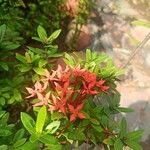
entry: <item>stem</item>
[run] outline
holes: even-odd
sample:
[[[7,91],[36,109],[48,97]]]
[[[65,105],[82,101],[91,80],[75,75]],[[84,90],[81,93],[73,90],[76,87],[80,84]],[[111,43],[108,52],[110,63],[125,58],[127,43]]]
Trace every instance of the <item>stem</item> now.
[[[150,32],[141,43],[136,47],[131,55],[125,64],[121,65],[122,70],[123,69],[126,68],[129,63],[130,63],[133,58],[138,52],[140,50],[141,50],[148,41],[150,38]]]

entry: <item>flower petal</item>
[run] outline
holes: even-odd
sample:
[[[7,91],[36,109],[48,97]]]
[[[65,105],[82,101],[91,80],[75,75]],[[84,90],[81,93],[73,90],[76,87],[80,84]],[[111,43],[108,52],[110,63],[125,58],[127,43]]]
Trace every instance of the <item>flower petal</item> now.
[[[70,117],[70,122],[74,122],[76,118],[77,117],[73,114],[71,114]]]
[[[84,114],[80,112],[79,114],[78,112],[78,116],[80,119],[84,119],[85,117],[85,115]]]

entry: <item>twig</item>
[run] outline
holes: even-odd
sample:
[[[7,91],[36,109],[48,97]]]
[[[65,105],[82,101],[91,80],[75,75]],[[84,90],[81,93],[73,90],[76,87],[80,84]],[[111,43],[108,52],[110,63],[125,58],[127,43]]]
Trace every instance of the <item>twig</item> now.
[[[138,52],[138,51],[142,49],[145,44],[147,43],[150,38],[150,33],[149,33],[140,44],[136,47],[131,55],[125,64],[121,65],[122,70],[123,69],[127,67],[127,66],[133,58]]]

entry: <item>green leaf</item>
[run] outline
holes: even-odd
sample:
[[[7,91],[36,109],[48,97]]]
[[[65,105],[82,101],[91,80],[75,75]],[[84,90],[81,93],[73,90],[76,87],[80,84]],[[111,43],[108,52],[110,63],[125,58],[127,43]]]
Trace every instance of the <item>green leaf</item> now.
[[[142,148],[137,142],[133,141],[126,141],[126,143],[128,146],[134,150],[144,150]]]
[[[19,150],[36,150],[40,147],[39,146],[37,142],[32,142],[28,141],[22,146],[21,147]]]
[[[4,24],[0,26],[0,41],[1,43],[3,39],[6,31],[6,25]]]
[[[34,125],[35,127],[35,121],[27,114],[23,112],[21,112],[21,120],[25,128],[27,129],[30,134],[34,134],[35,132]]]
[[[91,51],[92,50],[88,49],[86,51],[86,60],[88,63],[91,59]]]
[[[32,39],[38,41],[38,42],[42,42],[44,41],[37,37],[32,37]]]
[[[73,131],[68,133],[68,138],[73,140],[77,140],[81,141],[86,139],[86,138],[83,132],[79,130],[75,130]]]
[[[59,112],[55,111],[57,112],[53,112],[51,115],[51,120],[59,120],[63,118],[64,118],[64,117],[63,113]]]
[[[40,55],[43,54],[43,50],[39,48],[35,48],[33,47],[27,46],[29,50],[35,53]]]
[[[35,141],[36,143],[37,139],[38,141],[40,136],[39,135],[34,133],[34,134],[31,135],[29,141],[30,139],[30,142],[34,143]]]
[[[116,139],[115,143],[114,144],[114,150],[123,150],[123,144],[121,140],[120,139]]]
[[[53,122],[48,125],[47,124],[46,131],[47,129],[49,133],[50,132],[52,134],[56,132],[60,125],[60,121],[53,121]]]
[[[100,133],[103,131],[102,127],[99,125],[93,125],[92,123],[92,127],[97,131]]]
[[[133,112],[135,111],[131,108],[120,107],[116,109],[120,112],[128,113],[126,112]]]
[[[47,64],[47,61],[42,59],[39,61],[39,68],[41,68]]]
[[[103,142],[104,144],[109,145],[114,145],[114,140],[111,138],[106,138],[108,139],[104,139]]]
[[[15,100],[19,102],[20,100],[21,102],[22,98],[21,94],[18,89],[14,89],[13,93],[14,91],[14,96]]]
[[[41,68],[36,67],[38,68],[33,68],[33,69],[35,72],[36,73],[39,75],[44,75],[45,73],[45,69]]]
[[[90,118],[90,122],[93,124],[97,125],[101,125],[100,124],[98,120],[94,118]]]
[[[65,58],[64,59],[65,63],[71,66],[72,67],[74,67],[76,64],[76,62],[73,56],[72,56],[67,53],[65,53]]]
[[[0,66],[6,71],[10,70],[9,69],[9,68],[7,64],[8,63],[2,62],[0,62]]]
[[[39,111],[37,116],[36,125],[36,132],[38,133],[42,133],[45,122],[47,114],[47,111],[45,106],[43,106]]]
[[[26,64],[20,64],[18,67],[19,70],[24,73],[25,72],[27,72],[31,70],[32,68],[33,67],[29,64],[30,65]]]
[[[6,111],[0,111],[0,119],[5,115]]]
[[[122,138],[126,136],[127,132],[127,123],[125,118],[123,118],[120,124],[120,135],[119,133],[120,138]]]
[[[16,53],[16,59],[17,59],[21,62],[25,64],[27,63],[26,59],[23,55]]]
[[[10,94],[9,93],[5,93],[1,95],[3,96],[3,97],[7,99],[10,98]]]
[[[45,134],[45,135],[40,136],[39,140],[43,143],[46,144],[57,144],[58,143],[57,139],[53,136],[49,134]]]
[[[39,25],[37,29],[38,36],[39,36],[42,41],[45,41],[46,37],[47,39],[47,34],[45,30],[42,26]]]
[[[0,136],[2,137],[5,136],[3,137],[11,135],[12,133],[10,130],[3,128],[1,129],[0,130]]]
[[[25,130],[23,129],[21,129],[17,131],[13,139],[13,142],[16,142],[22,138],[23,138],[24,134],[25,134]]]
[[[131,141],[134,140],[140,139],[144,131],[142,130],[137,130],[139,131],[134,131],[127,134],[126,138]]]
[[[17,44],[11,43],[7,45],[5,45],[5,50],[15,50],[16,49],[21,45]]]
[[[5,104],[5,98],[4,97],[0,97],[0,105],[4,106]]]
[[[14,146],[14,148],[20,147],[22,145],[26,142],[26,138],[23,138],[15,142],[13,146]]]
[[[59,35],[61,33],[61,29],[54,31],[47,40],[48,40],[49,43],[52,43]]]
[[[150,22],[143,20],[136,20],[132,22],[131,21],[132,25],[140,26],[143,26],[149,28],[150,28]]]
[[[0,150],[8,150],[8,146],[6,145],[0,145]]]
[[[52,144],[48,145],[48,147],[44,150],[62,150],[62,146],[62,145],[58,144],[57,145]],[[63,150],[69,150],[71,149],[66,149],[66,148],[63,144],[63,149],[64,148]],[[67,146],[67,145],[66,144],[66,146]]]

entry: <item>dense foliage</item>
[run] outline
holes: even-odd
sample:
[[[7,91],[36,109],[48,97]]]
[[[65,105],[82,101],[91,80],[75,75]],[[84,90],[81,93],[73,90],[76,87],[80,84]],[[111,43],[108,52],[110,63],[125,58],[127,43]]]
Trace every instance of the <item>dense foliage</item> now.
[[[84,143],[86,143],[94,147],[96,145],[103,145],[105,149],[111,149],[120,150],[127,146],[135,150],[139,150],[142,148],[138,143],[143,131],[141,130],[128,132],[125,118],[118,120],[114,119],[115,115],[124,112],[128,112],[132,109],[120,107],[120,95],[116,89],[116,84],[118,76],[123,72],[115,67],[111,59],[106,54],[99,54],[88,49],[84,57],[78,56],[77,53],[70,54],[60,52],[58,47],[55,41],[59,36],[61,32],[60,27],[62,27],[64,17],[75,18],[77,24],[84,24],[87,18],[91,4],[88,0],[74,1],[78,3],[72,9],[71,0],[30,0],[32,1],[18,0],[14,1],[10,0],[0,0],[0,89],[0,150],[35,150],[40,149],[59,150],[63,149],[65,150],[80,146]],[[20,52],[20,46],[31,39],[37,42],[37,46],[26,46],[24,50]],[[63,64],[57,64],[59,58],[63,59]]]

